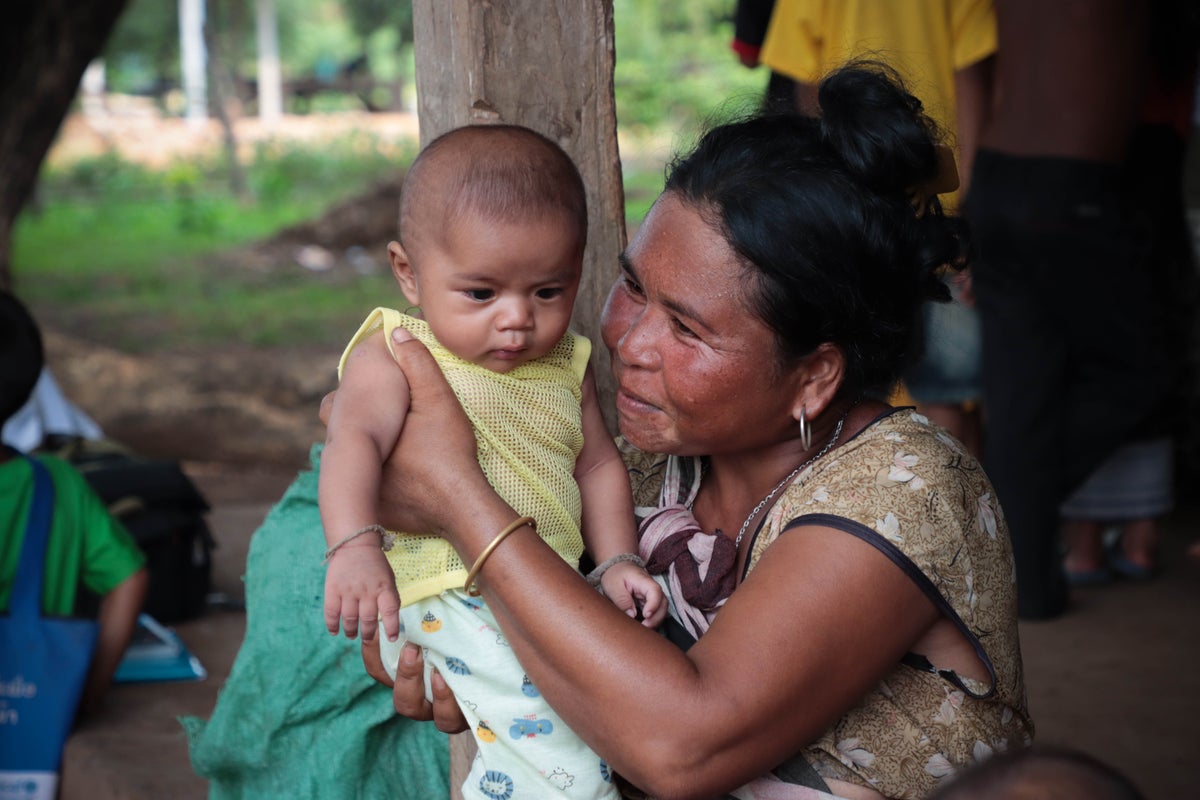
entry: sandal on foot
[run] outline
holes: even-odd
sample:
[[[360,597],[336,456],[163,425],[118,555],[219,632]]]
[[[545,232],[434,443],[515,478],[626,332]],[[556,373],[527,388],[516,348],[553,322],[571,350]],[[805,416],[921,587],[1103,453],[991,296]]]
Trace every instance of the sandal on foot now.
[[[1111,583],[1114,578],[1112,571],[1106,565],[1090,570],[1065,570],[1067,582],[1072,588],[1081,588],[1101,586]]]
[[[1131,561],[1121,554],[1119,550],[1114,549],[1109,555],[1108,560],[1109,568],[1118,575],[1123,578],[1135,581],[1145,581],[1155,577],[1157,570],[1153,567],[1144,566]]]

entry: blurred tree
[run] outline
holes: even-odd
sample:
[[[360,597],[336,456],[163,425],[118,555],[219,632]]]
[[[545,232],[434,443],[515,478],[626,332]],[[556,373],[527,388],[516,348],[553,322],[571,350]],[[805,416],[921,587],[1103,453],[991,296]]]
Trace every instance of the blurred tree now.
[[[228,57],[229,42],[244,38],[247,23],[244,3],[215,0],[208,0],[208,8],[203,32],[205,48],[207,52],[208,87],[211,100],[209,106],[221,126],[223,145],[229,170],[231,192],[238,198],[249,199],[245,175],[239,159],[237,139],[233,121],[242,116],[242,100],[239,93],[249,86],[240,76],[237,66],[237,59]]]
[[[11,242],[13,222],[34,191],[39,169],[76,94],[84,69],[101,51],[128,0],[10,0],[0,5],[0,121],[0,164],[5,165],[0,171],[0,287],[12,288]]]
[[[167,0],[130,0],[127,11],[122,15],[104,49],[107,85],[115,92],[155,96],[160,102],[168,90],[180,84],[180,43],[178,13],[178,3]]]
[[[617,55],[615,73],[617,112],[623,128],[634,134],[664,127],[682,131],[690,130],[728,100],[761,94],[761,78],[740,67],[728,44],[732,38],[732,0],[690,0],[686,4],[664,0],[613,0]]]
[[[402,66],[406,61],[402,56],[406,43],[413,43],[413,12],[411,0],[343,0],[354,33],[359,37],[362,62],[371,73],[376,72],[367,60],[371,40],[382,31],[391,31],[390,39],[396,64],[401,65],[401,69],[391,76],[391,95],[390,110],[401,110],[403,103],[403,87],[407,78]],[[374,111],[378,107],[369,95],[362,98],[368,108]]]

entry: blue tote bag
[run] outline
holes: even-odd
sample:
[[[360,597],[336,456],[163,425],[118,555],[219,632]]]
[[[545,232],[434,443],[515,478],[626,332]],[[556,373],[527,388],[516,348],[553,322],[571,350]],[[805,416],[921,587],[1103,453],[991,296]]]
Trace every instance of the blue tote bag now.
[[[49,473],[40,462],[27,458],[33,469],[34,490],[23,543],[14,580],[7,615],[0,615],[0,800],[16,796],[23,799],[55,798],[62,752],[79,704],[98,633],[98,624],[90,620],[42,617],[41,605],[44,563],[54,502],[54,487]]]

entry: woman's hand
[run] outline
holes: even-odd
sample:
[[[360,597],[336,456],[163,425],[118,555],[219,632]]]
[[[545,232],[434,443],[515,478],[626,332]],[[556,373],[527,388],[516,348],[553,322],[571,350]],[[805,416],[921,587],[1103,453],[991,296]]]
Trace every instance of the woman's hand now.
[[[411,394],[410,408],[396,446],[384,465],[379,511],[382,521],[389,529],[436,531],[454,543],[453,532],[462,527],[462,514],[470,505],[470,498],[495,494],[478,463],[475,437],[468,419],[440,369],[426,348],[402,327],[392,332],[393,354],[408,380]]]
[[[458,733],[468,729],[468,724],[445,680],[435,670],[431,677],[433,700],[431,704],[425,697],[424,664],[420,649],[412,643],[406,643],[401,651],[394,682],[388,675],[381,661],[378,637],[373,637],[369,640],[363,639],[362,655],[366,671],[380,683],[393,689],[393,703],[397,713],[415,720],[424,721],[432,720],[437,728],[446,733]]]

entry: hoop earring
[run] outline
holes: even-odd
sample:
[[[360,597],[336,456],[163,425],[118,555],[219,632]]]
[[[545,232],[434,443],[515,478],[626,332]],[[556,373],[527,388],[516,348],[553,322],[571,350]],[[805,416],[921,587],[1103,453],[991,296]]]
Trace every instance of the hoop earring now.
[[[806,452],[812,448],[812,433],[811,426],[806,417],[806,406],[802,406],[799,422],[800,435],[802,446]]]

